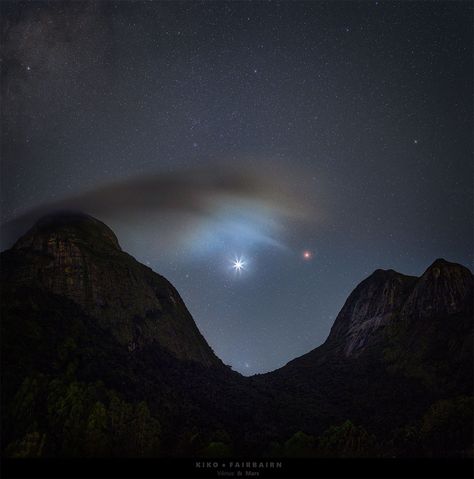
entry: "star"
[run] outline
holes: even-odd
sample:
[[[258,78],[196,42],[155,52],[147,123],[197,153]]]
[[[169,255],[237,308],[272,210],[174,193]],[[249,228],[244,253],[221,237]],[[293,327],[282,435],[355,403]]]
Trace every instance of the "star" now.
[[[233,263],[233,268],[236,269],[234,270],[239,272],[242,271],[244,269],[245,261],[244,262],[242,258],[237,258]]]
[[[414,144],[418,144],[418,139],[414,139],[413,142]]]
[[[307,250],[304,250],[302,254],[303,259],[308,261],[312,259],[313,255],[311,251]]]

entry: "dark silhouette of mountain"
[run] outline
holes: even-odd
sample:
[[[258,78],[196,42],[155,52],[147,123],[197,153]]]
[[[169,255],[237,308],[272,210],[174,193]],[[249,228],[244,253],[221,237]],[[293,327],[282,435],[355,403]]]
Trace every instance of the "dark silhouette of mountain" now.
[[[244,444],[245,427],[250,430],[258,414],[263,418],[273,413],[264,410],[261,394],[240,375],[226,367],[214,354],[202,336],[174,287],[166,280],[122,251],[113,232],[102,223],[86,215],[74,213],[62,213],[43,218],[10,249],[1,254],[2,314],[2,442],[6,455],[126,455],[187,454],[196,453],[215,443],[230,444],[229,431],[233,433],[233,441]]]
[[[1,318],[2,374],[2,453],[7,456],[211,456],[256,454],[266,456],[377,456],[430,455],[461,456],[472,454],[473,336],[473,276],[467,268],[438,259],[418,278],[379,269],[356,287],[343,306],[324,344],[271,373],[245,378],[220,362],[204,339],[175,289],[168,281],[122,251],[113,232],[100,221],[80,213],[60,213],[43,218],[9,250],[1,253],[2,314]]]
[[[6,268],[8,283],[19,286],[38,284],[42,289],[71,300],[79,305],[85,313],[95,318],[122,344],[130,350],[142,347],[147,343],[156,341],[180,359],[190,359],[209,366],[221,364],[200,333],[177,291],[167,280],[122,251],[115,235],[106,225],[91,217],[81,214],[62,213],[43,218],[15,244],[4,261],[13,263],[14,267]]]
[[[378,344],[384,344],[388,338],[383,332],[398,325],[409,324],[412,332],[419,328],[415,324],[438,317],[449,318],[458,315],[472,315],[473,297],[473,276],[467,268],[454,263],[450,263],[443,259],[437,259],[420,278],[404,275],[391,270],[377,270],[369,277],[360,283],[350,295],[336,319],[325,344],[302,357],[294,360],[290,364],[305,362],[306,355],[310,358],[321,353],[330,351],[340,357],[353,358],[360,356]]]
[[[337,317],[325,344],[294,360],[279,370],[263,375],[260,380],[266,383],[268,387],[282,391],[289,397],[302,397],[302,403],[293,412],[293,424],[303,429],[305,423],[317,429],[320,416],[316,411],[321,409],[321,404],[326,404],[327,415],[333,423],[339,423],[348,417],[377,434],[378,438],[387,441],[397,428],[414,427],[438,400],[459,397],[473,397],[473,275],[463,266],[438,259],[419,278],[402,275],[392,270],[378,270],[356,287],[347,300]],[[468,443],[472,441],[472,430],[470,426],[464,433]],[[310,411],[308,415],[297,410]],[[444,441],[449,442],[447,432]]]

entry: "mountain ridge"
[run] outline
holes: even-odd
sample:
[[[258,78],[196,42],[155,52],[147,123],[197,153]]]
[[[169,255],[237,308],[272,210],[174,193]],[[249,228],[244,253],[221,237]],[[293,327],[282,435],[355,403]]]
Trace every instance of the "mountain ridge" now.
[[[43,289],[72,300],[89,315],[94,317],[131,351],[149,341],[157,341],[182,359],[193,359],[208,365],[221,366],[222,362],[215,355],[199,331],[179,294],[169,281],[123,251],[114,233],[102,222],[82,213],[72,212],[63,212],[43,217],[13,245],[7,253],[13,262],[20,257],[26,257],[28,261],[19,260],[16,267],[6,268],[4,281],[18,286],[39,283]]]
[[[343,350],[344,357],[358,356],[380,329],[385,327],[396,315],[409,316],[408,306],[404,303],[416,302],[416,297],[420,296],[418,289],[426,283],[425,279],[429,276],[443,277],[443,273],[461,272],[460,284],[464,287],[464,297],[459,298],[459,291],[450,292],[464,305],[472,293],[472,285],[465,285],[473,276],[469,269],[457,263],[450,262],[442,258],[437,258],[420,276],[406,275],[391,269],[377,269],[354,288],[338,314],[325,341],[319,346],[298,357],[292,359],[276,371],[321,349],[336,352]],[[46,288],[55,293],[69,297],[94,316],[103,314],[102,309],[105,305],[100,297],[92,300],[102,308],[92,307],[87,299],[81,282],[73,281],[70,276],[81,276],[83,268],[77,264],[77,259],[84,256],[80,248],[91,248],[102,255],[125,258],[164,281],[168,287],[170,302],[185,306],[179,294],[168,281],[150,268],[138,262],[127,253],[123,252],[115,233],[104,223],[91,216],[79,211],[58,211],[42,217],[25,233],[17,240],[9,251],[24,251],[46,254],[63,261],[63,271],[52,271],[52,276],[63,273],[70,274],[66,278],[66,283],[70,282],[72,287],[67,290],[53,283],[46,283]],[[127,347],[131,350],[138,346],[135,336],[128,330],[127,339]],[[211,352],[211,358],[201,358],[206,364],[223,365],[219,358],[215,361]],[[158,312],[153,308],[142,310],[142,316],[152,316]],[[14,280],[22,284],[21,274],[16,274]],[[64,252],[66,243],[70,245],[68,253]],[[262,374],[272,374],[272,370]],[[410,308],[417,308],[417,303]],[[198,330],[198,335],[205,341]]]
[[[308,355],[314,355],[315,351],[330,350],[334,353],[338,353],[342,351],[345,357],[356,356],[362,352],[365,346],[370,345],[371,337],[386,326],[392,321],[410,318],[413,319],[413,310],[417,308],[417,304],[413,305],[414,297],[420,296],[418,290],[426,284],[425,278],[441,268],[441,272],[448,270],[450,274],[461,277],[460,287],[450,293],[457,301],[460,309],[469,307],[469,301],[473,296],[473,275],[470,270],[461,264],[449,262],[442,258],[438,258],[419,276],[406,275],[391,269],[377,269],[357,285],[349,296],[338,314],[327,338],[321,345],[300,356],[289,361],[283,368]],[[451,305],[446,305],[438,312],[443,313],[454,314],[460,310]],[[436,303],[435,299],[432,294],[428,301]],[[443,291],[436,291],[443,298]],[[393,300],[398,295],[396,304]]]
[[[473,391],[472,338],[472,273],[463,266],[437,259],[420,277],[405,276],[392,270],[377,270],[354,289],[341,310],[325,343],[269,373],[245,377],[224,366],[203,338],[178,293],[168,281],[121,250],[113,231],[96,219],[75,213],[63,213],[40,220],[8,250],[1,253],[2,335],[2,441],[5,455],[54,455],[159,455],[196,456],[218,454],[278,455],[303,442],[298,454],[315,454],[316,436],[320,455],[409,454],[456,453],[453,448],[465,448],[469,430],[458,425],[454,440],[440,446],[435,432],[427,434],[423,428],[438,401],[447,401],[457,422],[470,424],[465,411]],[[414,428],[421,439],[393,443],[402,430]],[[326,435],[343,434],[340,449],[330,449]],[[384,447],[375,448],[374,435]]]

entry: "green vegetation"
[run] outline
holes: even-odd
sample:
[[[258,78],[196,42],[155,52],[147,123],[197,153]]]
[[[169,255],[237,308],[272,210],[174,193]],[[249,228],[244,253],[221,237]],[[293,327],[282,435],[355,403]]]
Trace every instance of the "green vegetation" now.
[[[323,433],[319,439],[319,447],[321,455],[329,457],[373,457],[378,455],[377,444],[375,436],[368,433],[363,427],[354,425],[351,421],[347,420],[342,424],[338,426],[332,426]]]
[[[306,434],[302,431],[298,431],[289,439],[284,443],[283,452],[282,450],[283,456],[290,457],[310,457],[315,455],[315,450],[316,442],[314,437]]]
[[[423,417],[421,421],[420,436],[421,443],[425,454],[436,456],[442,455],[447,450],[452,451],[452,454],[462,456],[468,454],[472,449],[474,442],[473,434],[474,414],[474,397],[460,396],[455,398],[447,400],[441,400],[434,403]]]
[[[68,456],[160,456],[160,441],[161,427],[159,421],[151,416],[147,403],[143,401],[134,404],[119,397],[116,392],[106,389],[99,381],[95,384],[87,384],[76,382],[67,383],[57,379],[48,380],[45,376],[31,378],[26,378],[14,399],[9,420],[10,428],[14,424],[13,440],[6,446],[5,455],[15,457],[31,457],[55,455]],[[46,404],[46,412],[41,408],[42,404]]]

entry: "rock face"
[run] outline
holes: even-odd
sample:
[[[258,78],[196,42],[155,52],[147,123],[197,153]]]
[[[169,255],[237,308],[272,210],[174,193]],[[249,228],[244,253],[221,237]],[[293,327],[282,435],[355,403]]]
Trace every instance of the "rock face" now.
[[[342,349],[345,356],[353,356],[361,353],[371,342],[376,341],[381,330],[399,313],[408,297],[416,281],[416,278],[400,274],[392,270],[377,270],[368,278],[359,284],[349,297],[338,315],[328,338],[328,343],[338,346]]]
[[[385,327],[398,321],[416,321],[417,319],[438,316],[449,316],[468,311],[473,293],[473,277],[470,271],[463,266],[438,259],[430,266],[420,278],[403,275],[392,270],[378,270],[358,285],[349,297],[338,315],[327,340],[328,345],[337,350],[342,350],[345,357],[354,357],[360,354],[368,347],[383,339],[383,331]]]
[[[101,327],[109,331],[126,348],[131,351],[156,341],[179,359],[196,361],[207,366],[222,366],[221,362],[215,355],[200,333],[177,291],[167,280],[122,251],[115,235],[106,225],[91,217],[80,213],[60,213],[43,218],[15,244],[11,250],[2,254],[4,284],[18,287],[33,286],[72,300],[90,316],[96,318]]]
[[[300,428],[324,429],[324,418],[338,418],[331,421],[341,423],[347,418],[373,429],[378,437],[383,437],[388,430],[416,423],[437,400],[473,395],[473,277],[467,267],[437,259],[420,278],[402,275],[392,270],[378,270],[358,285],[349,297],[340,312],[325,343],[302,356],[294,359],[278,370],[263,375],[257,380],[282,394],[302,401],[287,413]]]
[[[413,320],[438,315],[450,316],[467,310],[472,306],[473,296],[473,276],[468,269],[458,264],[448,262],[443,259],[438,259],[433,263],[417,281],[409,297],[405,303],[401,313],[402,317],[408,320]]]

